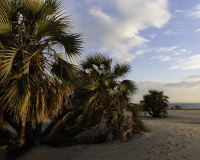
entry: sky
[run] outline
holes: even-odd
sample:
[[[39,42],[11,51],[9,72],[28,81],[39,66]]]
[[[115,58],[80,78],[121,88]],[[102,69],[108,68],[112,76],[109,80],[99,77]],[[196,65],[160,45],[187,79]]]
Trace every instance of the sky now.
[[[169,102],[197,103],[200,102],[200,0],[113,0],[64,0],[64,6],[69,17],[74,26],[73,32],[83,34],[83,44],[84,50],[82,53],[83,57],[89,54],[99,52],[103,54],[108,55],[116,62],[121,62],[130,63],[132,70],[126,78],[132,80],[138,85],[138,92],[133,98],[133,102],[137,103],[142,99],[143,95],[148,93],[148,90],[153,89],[163,91],[165,95],[169,96]]]

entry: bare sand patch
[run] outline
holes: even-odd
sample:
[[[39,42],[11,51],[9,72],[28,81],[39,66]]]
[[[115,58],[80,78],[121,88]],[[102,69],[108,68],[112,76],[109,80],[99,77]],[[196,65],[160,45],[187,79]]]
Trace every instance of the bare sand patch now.
[[[98,160],[102,159],[113,160],[172,160],[178,160],[189,159],[198,160],[200,156],[200,110],[168,110],[168,118],[153,118],[149,116],[145,117],[144,121],[147,126],[151,131],[150,133],[146,133],[142,136],[139,134],[134,134],[133,138],[124,144],[119,141],[115,143],[106,143],[90,145],[79,145],[70,147],[60,148],[53,148],[44,146],[42,147],[38,147],[27,153],[27,154],[20,158],[20,160],[74,160],[72,159],[81,160]]]

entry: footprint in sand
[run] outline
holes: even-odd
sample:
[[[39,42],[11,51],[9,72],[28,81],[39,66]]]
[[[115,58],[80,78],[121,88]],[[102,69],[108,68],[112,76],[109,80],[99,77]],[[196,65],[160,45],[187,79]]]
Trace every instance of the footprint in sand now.
[[[193,158],[192,157],[191,155],[185,155],[182,157],[189,159]]]
[[[103,159],[111,156],[109,155],[105,155],[107,156],[103,156],[102,159]]]

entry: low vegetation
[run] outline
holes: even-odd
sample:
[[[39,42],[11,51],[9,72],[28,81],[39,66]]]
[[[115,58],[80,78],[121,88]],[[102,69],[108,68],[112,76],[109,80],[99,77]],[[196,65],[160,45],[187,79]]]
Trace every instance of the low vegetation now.
[[[170,108],[173,110],[174,109],[178,110],[182,109],[182,107],[178,105],[176,105]]]

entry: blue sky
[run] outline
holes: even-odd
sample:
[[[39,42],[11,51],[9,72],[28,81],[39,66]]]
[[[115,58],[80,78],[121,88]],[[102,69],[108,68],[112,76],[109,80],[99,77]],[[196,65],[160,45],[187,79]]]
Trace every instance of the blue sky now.
[[[70,0],[65,0],[64,3],[68,16],[69,14],[74,26],[74,32],[83,33],[84,46],[83,56],[93,53],[98,52],[108,55],[118,62],[127,62],[131,64],[132,68],[132,72],[128,75],[128,79],[135,81],[139,89],[137,95],[133,97],[134,102],[139,102],[142,98],[143,94],[147,93],[149,89],[163,90],[165,94],[170,97],[169,102],[200,102],[200,0],[122,0],[78,0],[74,1]]]

